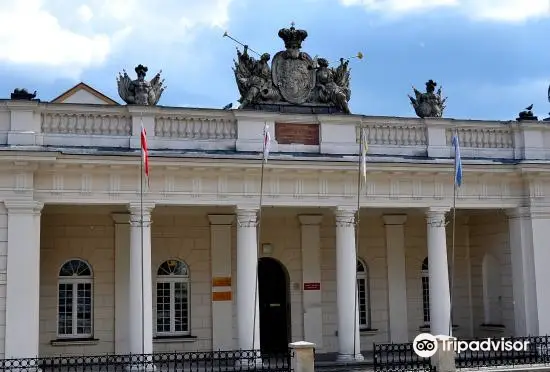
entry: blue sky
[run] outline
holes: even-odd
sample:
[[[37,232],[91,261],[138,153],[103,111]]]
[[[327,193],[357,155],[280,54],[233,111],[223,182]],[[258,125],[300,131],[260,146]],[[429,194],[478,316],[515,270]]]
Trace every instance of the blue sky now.
[[[123,68],[134,78],[134,67],[141,63],[149,67],[149,78],[161,69],[167,88],[159,104],[169,106],[220,107],[239,98],[232,68],[236,44],[221,35],[226,31],[259,52],[275,53],[285,47],[276,33],[294,21],[297,27],[307,30],[309,35],[303,44],[303,51],[335,61],[362,51],[366,58],[352,61],[352,97],[350,106],[353,113],[369,115],[415,116],[407,97],[413,85],[422,90],[426,81],[432,79],[439,83],[448,99],[444,117],[507,120],[514,119],[519,111],[533,103],[535,113],[541,119],[549,116],[550,108],[547,91],[550,80],[550,49],[547,40],[550,33],[550,0],[277,0],[266,2],[247,0],[77,0],[3,0],[0,4],[0,95],[7,98],[15,87],[37,90],[40,99],[49,101],[82,80],[121,103],[116,90],[116,77]]]

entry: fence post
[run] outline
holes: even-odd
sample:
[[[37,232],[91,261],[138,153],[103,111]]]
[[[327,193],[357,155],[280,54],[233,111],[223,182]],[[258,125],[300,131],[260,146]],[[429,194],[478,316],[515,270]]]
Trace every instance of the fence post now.
[[[437,348],[435,354],[431,358],[431,365],[435,367],[437,372],[456,372],[455,356],[455,352],[454,347],[457,339],[453,337],[445,336],[436,336],[437,342]]]
[[[291,367],[293,372],[314,372],[314,349],[316,345],[312,343],[304,341],[297,341],[299,342],[290,343],[289,346],[293,351],[291,359]]]

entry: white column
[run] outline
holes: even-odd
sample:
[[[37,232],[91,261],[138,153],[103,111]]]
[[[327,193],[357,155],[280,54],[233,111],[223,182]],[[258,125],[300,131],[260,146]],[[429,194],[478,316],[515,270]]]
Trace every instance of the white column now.
[[[536,335],[538,330],[536,282],[535,278],[533,246],[533,236],[532,223],[529,208],[522,207],[507,211],[508,216],[510,249],[511,253],[513,294],[515,325],[515,336],[521,336]]]
[[[128,314],[129,326],[129,348],[131,353],[140,353],[149,354],[153,352],[152,332],[153,328],[152,319],[152,306],[151,247],[151,213],[154,207],[153,203],[147,203],[143,204],[143,210],[140,203],[132,203],[129,205],[130,217],[130,267],[129,298],[130,310]],[[143,217],[143,223],[140,222]]]
[[[446,237],[446,225],[445,214],[449,209],[435,208],[430,208],[427,212],[427,233],[428,253],[429,275],[430,301],[430,333],[434,335],[449,335],[450,317],[450,299],[449,278]]]
[[[209,215],[210,226],[212,285],[212,350],[233,350],[233,309],[231,291],[232,285],[231,280],[232,273],[231,250],[232,242],[231,229],[234,215]]]
[[[550,271],[547,266],[550,261],[550,250],[548,246],[550,239],[550,208],[546,207],[531,207],[531,220],[533,239],[532,237],[533,247],[533,255],[535,279],[536,297],[536,304],[538,324],[538,328],[535,334],[541,336],[550,335],[550,285]]]
[[[314,343],[317,348],[322,348],[323,329],[322,308],[321,283],[320,231],[320,226],[323,216],[321,215],[299,215],[298,217],[301,224],[301,244],[302,258],[302,277],[303,287],[302,289],[304,333],[304,339]]]
[[[407,308],[408,304],[407,297],[405,247],[405,237],[404,224],[407,218],[407,215],[384,215],[383,218],[385,226],[386,238],[388,291],[389,321],[390,341],[396,343],[404,343],[409,341]]]
[[[112,216],[114,222],[115,234],[115,322],[115,336],[115,354],[122,355],[130,353],[129,343],[130,341],[128,316],[130,313],[129,293],[130,287],[130,217],[128,213],[114,213]]]
[[[33,358],[38,357],[39,349],[39,328],[40,268],[40,215],[43,204],[35,201],[8,201],[3,202],[8,212],[8,233],[6,304],[5,349],[5,358]]]
[[[359,325],[359,320],[357,314],[358,303],[356,304],[357,295],[356,288],[356,268],[357,262],[355,236],[355,215],[356,209],[339,207],[335,209],[336,229],[336,265],[337,287],[338,329],[338,344],[339,360],[363,360],[360,350]]]
[[[237,208],[236,212],[237,220],[237,309],[238,347],[243,350],[256,350],[260,348],[259,311],[257,280],[258,247],[257,242],[257,209],[249,208]]]

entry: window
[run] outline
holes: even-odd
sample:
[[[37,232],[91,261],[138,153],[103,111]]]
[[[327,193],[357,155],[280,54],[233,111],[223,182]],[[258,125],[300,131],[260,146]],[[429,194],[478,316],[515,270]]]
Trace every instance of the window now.
[[[357,286],[359,309],[359,327],[362,329],[369,329],[371,325],[370,306],[370,297],[369,284],[368,267],[360,258],[357,262]]]
[[[92,337],[92,286],[93,282],[92,269],[88,263],[79,259],[71,259],[62,266],[59,273],[58,294],[58,337],[63,338],[85,338]]]
[[[188,335],[190,331],[189,322],[189,271],[187,266],[184,262],[177,260],[169,260],[162,263],[157,271],[156,288],[156,332],[158,336],[165,336]]]
[[[423,320],[427,325],[430,321],[430,305],[429,282],[428,259],[429,258],[425,258],[422,264],[421,271],[422,289],[423,311]]]

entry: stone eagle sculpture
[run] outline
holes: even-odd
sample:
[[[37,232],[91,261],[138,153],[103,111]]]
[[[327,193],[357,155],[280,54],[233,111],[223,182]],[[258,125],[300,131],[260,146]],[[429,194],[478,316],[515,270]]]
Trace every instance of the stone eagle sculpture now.
[[[119,95],[127,104],[146,105],[156,105],[160,99],[163,92],[166,88],[164,85],[164,79],[161,80],[160,75],[162,71],[159,71],[151,81],[146,81],[145,78],[148,68],[140,64],[135,69],[137,76],[137,80],[131,80],[125,70],[123,70],[123,74],[119,73],[117,80],[118,90]]]

